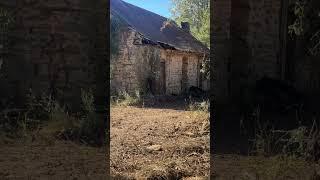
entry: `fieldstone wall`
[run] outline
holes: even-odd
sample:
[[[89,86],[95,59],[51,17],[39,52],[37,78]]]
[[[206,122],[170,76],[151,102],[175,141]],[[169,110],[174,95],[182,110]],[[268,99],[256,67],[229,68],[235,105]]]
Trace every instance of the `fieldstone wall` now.
[[[263,0],[259,1],[253,0],[217,0],[213,3],[214,9],[214,15],[213,36],[215,68],[215,90],[216,100],[222,103],[237,99],[241,101],[246,98],[254,82],[264,76],[276,78],[280,78],[279,47],[280,42],[279,37],[280,25],[279,27],[281,2],[277,0]]]
[[[145,93],[149,90],[148,79],[152,79],[153,82],[151,87],[154,94],[181,94],[182,66],[182,60],[184,56],[188,62],[187,72],[188,80],[188,86],[199,86],[200,68],[200,64],[202,60],[202,55],[193,53],[189,53],[173,50],[166,50],[160,47],[153,45],[142,45],[142,36],[134,30],[129,28],[120,33],[121,35],[119,47],[119,53],[111,64],[112,69],[111,78],[111,92],[115,93],[123,91],[130,93],[134,93],[138,91]],[[162,92],[161,71],[160,63],[165,63],[165,86],[166,92]]]
[[[169,94],[179,94],[183,93],[181,89],[182,71],[182,59],[185,57],[188,63],[187,72],[187,81],[188,79],[187,86],[189,87],[193,86],[198,87],[200,86],[200,64],[202,60],[202,56],[197,54],[181,52],[166,50],[168,51],[163,51],[162,56],[163,59],[165,59],[166,67],[166,88],[167,86],[166,93]]]
[[[277,0],[266,0],[262,1],[250,0],[249,3],[249,9],[248,32],[246,38],[249,46],[251,58],[250,66],[250,70],[253,74],[251,75],[258,79],[263,77],[261,76],[266,76],[274,78],[280,78],[280,64],[279,60],[280,46],[280,39],[279,41],[280,33],[280,22],[281,1]]]
[[[107,65],[108,61],[107,46],[106,16],[108,11],[108,1],[103,0],[99,1],[75,0],[56,0],[52,1],[36,0],[22,0],[14,1],[0,1],[0,8],[6,9],[11,12],[15,20],[9,35],[8,53],[3,57],[4,61],[2,70],[3,76],[0,80],[0,99],[8,98],[18,103],[23,103],[26,94],[30,88],[37,96],[43,93],[52,94],[58,99],[72,108],[78,109],[80,103],[80,89],[92,88],[97,104],[104,106],[107,102]]]
[[[250,90],[256,81],[264,76],[278,79],[282,79],[283,63],[281,57],[281,41],[280,43],[281,29],[280,24],[282,12],[281,11],[282,6],[281,1],[277,0],[215,0],[212,5],[213,9],[212,41],[213,47],[214,84],[213,84],[216,101],[220,103],[227,103],[233,100],[237,100],[242,101],[250,96]],[[293,53],[288,48],[288,53],[292,53],[291,58],[287,60],[290,64],[290,68],[294,67],[290,79],[285,79],[294,85],[299,90],[311,96],[320,95],[319,91],[320,87],[320,70],[319,57],[307,57],[304,52],[307,48],[302,45],[303,40],[298,39]]]
[[[112,62],[111,65],[111,93],[114,94],[121,92],[134,93],[137,91],[144,93],[147,91],[147,78],[151,78],[158,83],[159,75],[160,49],[152,46],[141,46],[141,35],[132,29],[128,28],[120,32],[120,37],[119,50],[118,54]],[[155,90],[157,93],[158,89],[155,84]]]

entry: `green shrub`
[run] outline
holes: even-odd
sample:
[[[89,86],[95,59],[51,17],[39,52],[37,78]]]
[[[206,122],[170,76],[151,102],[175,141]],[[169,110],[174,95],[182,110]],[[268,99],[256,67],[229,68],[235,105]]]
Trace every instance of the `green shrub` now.
[[[71,116],[66,112],[65,108],[61,106],[58,102],[54,102],[52,106],[52,108],[50,112],[50,116],[49,120],[44,123],[40,131],[40,135],[46,138],[55,138],[67,140],[78,140],[79,138],[79,123],[77,119]]]
[[[79,134],[80,140],[88,144],[95,145],[101,143],[100,140],[99,133],[104,126],[103,127],[104,122],[104,118],[103,117],[98,115],[96,112],[94,104],[94,98],[93,94],[91,90],[85,91],[82,88],[81,93],[82,107],[84,112],[80,119],[80,123]]]
[[[26,110],[7,110],[7,112],[1,112],[0,120],[0,128],[2,132],[11,133],[15,133],[20,137],[27,138],[31,135],[35,137],[34,133],[38,133],[38,137],[44,138],[51,141],[55,138],[85,143],[94,145],[100,142],[101,140],[98,133],[103,127],[103,117],[99,117],[95,111],[93,94],[91,90],[87,91],[81,90],[82,111],[80,116],[71,116],[61,104],[50,96],[43,95],[36,98],[31,89],[27,97]]]
[[[191,101],[188,105],[188,108],[187,109],[191,111],[198,111],[209,112],[210,108],[209,110],[210,106],[210,102],[209,101],[205,101],[201,102],[200,103]]]
[[[140,92],[141,91],[136,90],[135,93],[135,95],[131,95],[128,93],[124,91],[120,92],[120,93],[116,100],[114,100],[115,104],[121,106],[136,106],[141,104],[142,102],[142,98]]]
[[[260,122],[260,116],[259,109],[256,109],[256,120],[255,137],[253,141],[253,152],[259,155],[267,156],[276,155],[280,155],[296,157],[303,158],[307,160],[318,161],[320,158],[320,132],[317,126],[316,119],[311,128],[301,126],[295,129],[289,130],[275,130],[272,125],[268,122]]]

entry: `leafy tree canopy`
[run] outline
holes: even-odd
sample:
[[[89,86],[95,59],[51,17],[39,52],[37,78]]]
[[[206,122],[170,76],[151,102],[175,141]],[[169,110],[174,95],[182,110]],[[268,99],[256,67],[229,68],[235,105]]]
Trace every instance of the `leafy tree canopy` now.
[[[210,44],[210,1],[208,0],[172,0],[173,5],[172,5],[171,9],[172,15],[174,20],[179,24],[182,22],[189,22],[190,24],[190,29],[193,36],[203,43],[209,48]]]
[[[190,24],[190,30],[193,36],[209,48],[210,48],[210,1],[208,0],[172,0],[173,6],[172,4],[171,10],[173,18],[178,24],[181,24],[181,22],[189,22]],[[201,72],[206,75],[204,76],[208,79],[210,79],[210,61],[207,56],[206,59],[203,60]]]

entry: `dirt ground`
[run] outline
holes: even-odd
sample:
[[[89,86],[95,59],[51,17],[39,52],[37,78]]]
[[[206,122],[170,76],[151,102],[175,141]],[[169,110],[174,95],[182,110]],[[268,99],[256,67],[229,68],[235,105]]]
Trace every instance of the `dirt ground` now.
[[[126,107],[116,106],[111,108],[111,173],[118,178],[123,177],[135,179],[157,178],[172,179],[196,179],[208,179],[210,166],[209,141],[209,133],[206,133],[202,128],[205,123],[208,113],[194,112],[172,107],[169,108],[165,107],[152,108]]]
[[[0,150],[0,179],[20,180],[25,179],[62,179],[60,180],[69,179],[106,179],[106,163],[105,148],[96,148],[83,146],[68,142],[58,141],[47,143],[41,141],[33,142],[27,142],[29,143],[15,141],[15,142],[8,144],[2,144]]]
[[[130,107],[112,106],[111,111],[111,153],[110,168],[113,179],[192,179],[197,180],[208,179],[210,173],[211,179],[233,180],[242,179],[247,180],[268,179],[320,180],[320,164],[310,163],[300,159],[276,157],[251,157],[232,154],[212,154],[213,167],[210,168],[209,134],[207,130],[207,123],[208,113],[195,111],[186,111],[185,107],[177,106],[164,107],[158,106],[140,108],[136,107]],[[28,140],[0,140],[0,179],[106,179],[108,164],[106,160],[106,148],[88,147],[70,142],[48,139],[37,138],[32,142]]]
[[[244,156],[234,154],[221,154],[217,155],[213,155],[212,161],[214,165],[212,168],[211,179],[224,180],[277,180],[320,180],[320,166],[319,164],[307,162],[301,159],[295,158],[271,157]]]
[[[210,170],[209,134],[201,134],[201,130],[204,120],[204,116],[192,111],[186,111],[180,107],[161,107],[157,106],[144,108],[115,106],[111,108],[111,173],[116,179],[209,179],[210,173],[210,179],[233,180],[243,179],[248,180],[263,179],[261,180],[286,179],[302,180],[305,179],[316,180],[320,179],[320,168],[319,164],[306,162],[302,159],[294,158],[272,157],[268,157],[246,156],[234,154],[212,154],[213,167]],[[149,150],[148,147],[157,147],[153,150]]]

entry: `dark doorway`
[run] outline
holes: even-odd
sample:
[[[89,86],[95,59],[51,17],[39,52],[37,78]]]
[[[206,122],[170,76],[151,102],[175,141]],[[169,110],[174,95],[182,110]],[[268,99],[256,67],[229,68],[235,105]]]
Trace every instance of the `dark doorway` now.
[[[182,62],[182,71],[181,86],[181,92],[183,93],[187,91],[188,85],[188,59],[185,57],[183,57]]]
[[[165,62],[161,62],[160,65],[160,93],[162,94],[166,94],[166,73]]]

